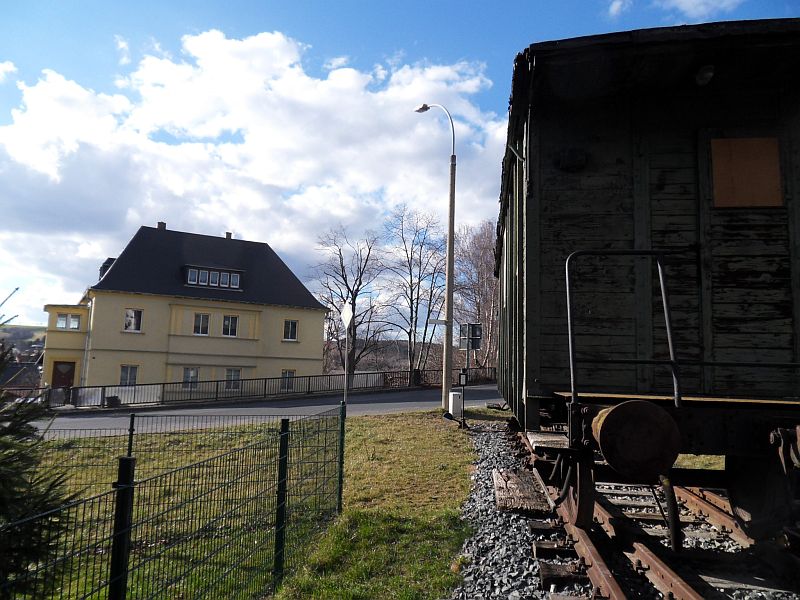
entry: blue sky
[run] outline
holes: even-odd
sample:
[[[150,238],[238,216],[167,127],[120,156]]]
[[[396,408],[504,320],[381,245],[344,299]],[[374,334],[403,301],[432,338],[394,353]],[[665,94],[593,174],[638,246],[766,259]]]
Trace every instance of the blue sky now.
[[[573,0],[502,3],[469,1],[387,2],[350,0],[333,2],[12,2],[0,0],[0,207],[0,297],[19,285],[21,290],[0,312],[19,315],[16,323],[42,323],[44,303],[77,302],[105,257],[117,255],[139,226],[165,220],[170,228],[219,235],[232,230],[237,237],[268,241],[302,277],[308,276],[317,237],[328,227],[343,222],[356,236],[401,202],[445,217],[449,128],[440,114],[415,115],[410,109],[424,101],[446,104],[456,120],[459,161],[457,222],[471,224],[495,217],[507,102],[514,55],[532,42],[623,30],[707,21],[800,16],[800,0]]]

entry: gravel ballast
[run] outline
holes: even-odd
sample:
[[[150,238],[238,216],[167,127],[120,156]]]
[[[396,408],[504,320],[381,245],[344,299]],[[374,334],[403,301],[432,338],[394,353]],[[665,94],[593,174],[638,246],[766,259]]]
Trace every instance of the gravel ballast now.
[[[512,470],[523,467],[523,461],[517,454],[518,449],[512,442],[512,437],[504,423],[474,426],[469,433],[478,456],[472,478],[472,487],[468,498],[462,508],[462,518],[472,526],[474,533],[463,545],[460,557],[454,564],[459,566],[464,583],[454,590],[448,600],[498,599],[519,600],[546,599],[551,591],[566,595],[591,596],[591,585],[575,584],[544,590],[539,575],[539,565],[532,552],[533,542],[545,539],[555,539],[564,533],[543,534],[532,529],[530,525],[534,519],[518,514],[496,510],[492,473],[494,469]],[[774,591],[766,592],[747,590],[726,590],[731,597],[743,600],[759,599],[780,600],[798,599],[797,594]],[[644,581],[637,595],[642,598],[663,597]],[[617,566],[623,571],[630,570],[629,565]]]
[[[463,507],[462,517],[472,525],[475,533],[465,543],[461,552],[461,573],[464,578],[463,585],[454,590],[450,598],[456,600],[491,598],[518,600],[546,598],[550,590],[542,590],[538,564],[532,553],[533,542],[541,538],[530,529],[530,518],[517,514],[496,510],[492,474],[493,469],[513,469],[522,466],[522,461],[516,457],[505,425],[496,424],[471,429],[470,434],[478,456],[471,492]],[[557,590],[563,593],[578,593],[588,591],[580,586]]]

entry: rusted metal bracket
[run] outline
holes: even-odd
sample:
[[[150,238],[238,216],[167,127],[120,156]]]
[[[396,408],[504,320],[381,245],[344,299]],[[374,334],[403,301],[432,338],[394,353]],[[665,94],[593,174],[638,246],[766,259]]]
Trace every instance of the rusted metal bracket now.
[[[800,424],[795,429],[783,428],[778,428],[770,433],[770,445],[778,447],[778,453],[784,473],[788,475],[792,469],[800,469]]]

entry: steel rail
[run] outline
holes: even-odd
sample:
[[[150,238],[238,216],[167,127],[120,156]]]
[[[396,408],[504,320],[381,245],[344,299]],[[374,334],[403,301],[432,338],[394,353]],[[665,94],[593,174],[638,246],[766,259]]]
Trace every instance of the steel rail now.
[[[570,522],[567,509],[562,505],[557,508],[557,512],[563,521],[564,527],[568,535],[574,542],[574,550],[582,560],[589,578],[595,589],[593,597],[600,597],[612,600],[625,600],[627,596],[622,589],[586,531],[576,527]]]
[[[755,543],[753,539],[746,534],[733,516],[728,512],[715,503],[708,500],[701,495],[683,487],[675,487],[674,490],[677,497],[686,504],[690,510],[699,514],[704,517],[712,524],[723,529],[727,533],[737,542],[742,546],[746,548]],[[721,497],[717,496],[716,499],[723,500]]]
[[[675,600],[703,600],[704,596],[699,593],[664,562],[646,543],[634,538],[638,537],[625,525],[629,521],[622,511],[615,509],[609,509],[597,501],[594,514],[595,519],[610,538],[629,542],[629,549],[622,551],[636,569],[645,569],[645,575],[658,590],[666,596]]]

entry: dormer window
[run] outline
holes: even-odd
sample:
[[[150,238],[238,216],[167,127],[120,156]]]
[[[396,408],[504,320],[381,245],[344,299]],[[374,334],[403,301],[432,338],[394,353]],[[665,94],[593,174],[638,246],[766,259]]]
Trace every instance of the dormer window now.
[[[187,266],[185,269],[185,281],[186,285],[195,286],[204,286],[226,288],[241,289],[241,274],[234,272]]]

